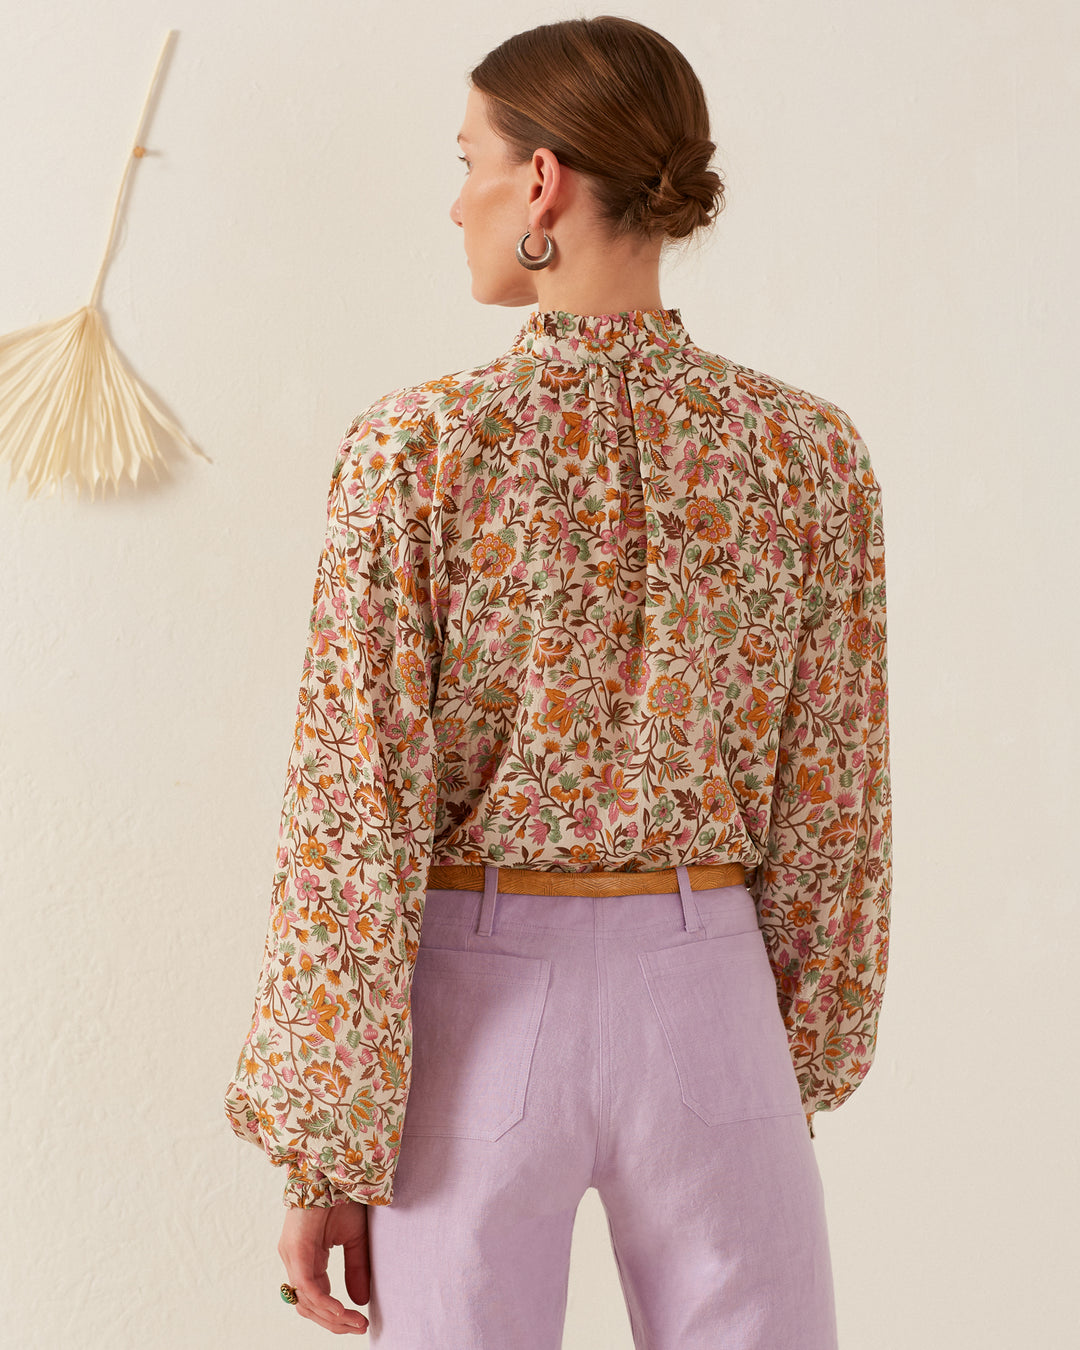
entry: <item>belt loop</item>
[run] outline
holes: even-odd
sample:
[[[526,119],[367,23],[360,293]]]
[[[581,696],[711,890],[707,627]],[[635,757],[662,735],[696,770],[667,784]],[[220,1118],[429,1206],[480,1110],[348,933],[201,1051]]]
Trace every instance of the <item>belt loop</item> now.
[[[484,864],[484,892],[476,932],[489,937],[492,933],[497,891],[498,875],[499,867],[489,864]]]
[[[701,931],[704,927],[697,904],[694,899],[688,873],[686,866],[679,865],[676,869],[683,911],[684,925],[687,932]]]

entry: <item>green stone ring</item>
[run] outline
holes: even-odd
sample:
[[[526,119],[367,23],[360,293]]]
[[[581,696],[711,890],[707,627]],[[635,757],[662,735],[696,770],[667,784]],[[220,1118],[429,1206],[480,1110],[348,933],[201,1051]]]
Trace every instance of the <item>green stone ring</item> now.
[[[281,1296],[284,1301],[290,1304],[295,1304],[299,1301],[296,1288],[284,1282],[280,1287]]]

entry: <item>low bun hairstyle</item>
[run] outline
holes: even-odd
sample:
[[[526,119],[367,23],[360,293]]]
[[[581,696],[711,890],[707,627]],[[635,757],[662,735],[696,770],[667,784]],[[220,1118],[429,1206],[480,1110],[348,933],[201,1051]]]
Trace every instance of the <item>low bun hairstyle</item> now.
[[[616,236],[631,235],[646,240],[682,240],[710,226],[723,208],[724,190],[721,175],[709,166],[717,145],[709,137],[708,109],[702,85],[681,51],[656,31],[623,17],[603,15],[545,24],[514,35],[489,52],[468,74],[473,87],[485,95],[491,127],[508,145],[513,164],[526,163],[538,147],[550,148],[561,164],[588,177],[601,216]]]

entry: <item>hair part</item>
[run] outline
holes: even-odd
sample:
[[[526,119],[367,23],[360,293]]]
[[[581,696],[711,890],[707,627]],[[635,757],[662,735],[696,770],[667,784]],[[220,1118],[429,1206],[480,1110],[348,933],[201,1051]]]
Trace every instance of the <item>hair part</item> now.
[[[717,147],[710,138],[708,108],[702,84],[683,54],[661,34],[628,18],[604,15],[545,24],[512,36],[488,53],[467,75],[473,86],[486,97],[490,126],[508,145],[512,164],[524,164],[540,146],[551,150],[562,165],[586,176],[600,216],[615,235],[678,241],[712,225],[724,205],[723,179],[709,164]]]

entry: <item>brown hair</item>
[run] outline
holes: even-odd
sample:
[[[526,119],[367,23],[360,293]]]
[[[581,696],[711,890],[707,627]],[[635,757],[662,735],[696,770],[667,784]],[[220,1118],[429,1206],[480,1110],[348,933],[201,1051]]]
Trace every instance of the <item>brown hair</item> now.
[[[663,36],[648,27],[622,17],[603,15],[545,24],[514,35],[489,52],[467,77],[486,98],[490,125],[508,144],[513,164],[526,163],[538,147],[550,148],[561,164],[588,177],[601,216],[617,235],[682,239],[712,223],[723,207],[723,178],[708,165],[717,146],[709,137],[708,109],[702,85],[683,54]]]

